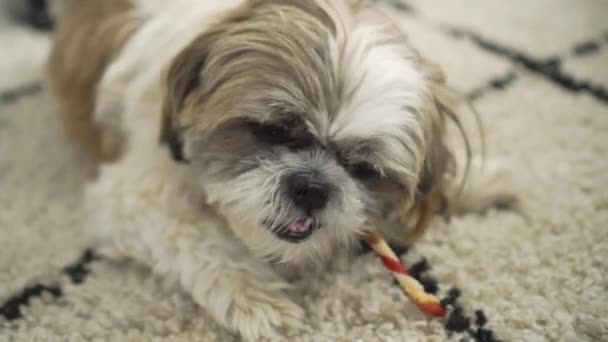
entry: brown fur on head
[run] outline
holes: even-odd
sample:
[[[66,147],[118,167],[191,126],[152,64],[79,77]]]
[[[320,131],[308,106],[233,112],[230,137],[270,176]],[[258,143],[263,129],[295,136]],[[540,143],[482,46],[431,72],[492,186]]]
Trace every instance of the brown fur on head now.
[[[203,33],[175,58],[167,74],[166,82],[167,94],[163,107],[162,141],[179,144],[178,133],[186,127],[202,131],[206,130],[222,121],[235,117],[250,116],[246,112],[252,110],[266,113],[266,119],[281,115],[287,110],[299,110],[317,100],[327,108],[337,95],[324,93],[323,89],[333,85],[334,80],[326,72],[323,63],[329,62],[325,43],[316,40],[326,32],[335,30],[335,24],[321,6],[315,1],[281,0],[252,0],[219,19],[217,23]],[[310,31],[305,35],[286,32],[273,32],[273,25],[297,25],[287,22],[282,16],[300,16],[302,26],[306,26]],[[275,80],[287,80],[282,91],[289,94],[279,95],[285,97],[292,96],[297,103],[291,104],[301,108],[280,108],[281,100],[267,96],[264,92],[276,91]],[[310,75],[299,74],[296,63],[301,62],[313,69]],[[232,99],[253,96],[259,100],[244,104]],[[283,44],[284,49],[270,50]],[[260,108],[244,108],[247,104]],[[230,77],[239,72],[239,77]],[[272,41],[280,39],[289,41]],[[288,98],[283,104],[288,104]]]
[[[129,0],[67,0],[63,6],[54,35],[54,40],[49,62],[49,72],[51,87],[59,101],[64,127],[68,136],[77,143],[83,146],[94,159],[108,161],[116,159],[119,155],[123,144],[94,122],[93,114],[95,106],[97,86],[107,67],[118,54],[127,40],[139,25],[130,12],[132,5]]]
[[[336,244],[349,244],[363,230],[373,226],[396,238],[413,240],[426,229],[431,216],[442,206],[446,196],[445,178],[453,161],[445,142],[446,119],[454,119],[452,106],[444,97],[444,78],[439,68],[422,57],[410,46],[400,30],[376,12],[361,5],[359,1],[309,0],[250,0],[204,28],[172,61],[166,71],[162,103],[161,141],[168,145],[175,160],[188,161],[199,173],[206,197],[229,222],[230,226],[249,248],[258,254],[292,260],[307,258]],[[103,129],[90,122],[97,84],[104,71],[139,24],[129,15],[127,0],[90,1],[69,9],[60,25],[51,61],[51,73],[54,86],[70,116],[66,124],[85,140],[95,155],[103,159],[113,159],[120,153],[115,144],[109,150],[103,147]],[[286,236],[290,227],[303,222],[308,226],[307,236]],[[293,187],[304,187],[306,194],[314,193],[316,198],[303,201]],[[85,21],[78,32],[67,28]],[[102,6],[102,12],[92,11],[95,6]],[[311,244],[292,244],[309,239]],[[81,63],[75,56],[80,56],[88,63]]]
[[[324,230],[339,237],[313,239],[319,244],[344,239],[347,230],[356,231],[372,225],[382,230],[392,230],[386,235],[412,241],[427,228],[431,216],[439,210],[445,201],[445,175],[451,170],[452,157],[444,141],[446,120],[452,117],[449,104],[440,96],[445,80],[440,69],[413,50],[399,30],[389,25],[377,25],[384,20],[354,2],[308,1],[252,1],[227,15],[203,32],[174,59],[166,74],[161,141],[167,144],[176,159],[190,162],[200,169],[210,198],[224,215],[232,218],[231,226],[259,225],[272,232],[300,217],[313,217],[322,225],[348,226]],[[301,172],[315,183],[328,184],[329,202],[336,205],[314,214],[292,206],[286,179]],[[306,249],[292,246],[290,253],[284,253],[284,245],[252,235],[254,231],[238,232],[254,252],[285,255],[307,254]],[[401,79],[386,76],[381,61],[372,58],[386,58],[388,72],[402,73]],[[358,56],[357,44],[363,45],[371,57]],[[376,31],[365,40],[362,27]],[[408,86],[419,88],[409,93]],[[375,110],[378,120],[371,120]]]

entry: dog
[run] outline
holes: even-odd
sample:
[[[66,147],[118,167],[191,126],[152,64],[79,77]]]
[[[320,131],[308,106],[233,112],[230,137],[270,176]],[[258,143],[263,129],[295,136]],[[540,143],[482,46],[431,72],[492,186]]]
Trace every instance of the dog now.
[[[50,83],[62,109],[66,132],[98,162],[97,174],[86,191],[89,224],[99,243],[151,267],[157,275],[183,289],[221,325],[248,340],[276,336],[286,328],[298,328],[304,317],[302,309],[285,293],[291,286],[281,270],[322,264],[335,253],[347,253],[365,230],[375,228],[393,240],[411,243],[425,231],[434,215],[449,208],[459,186],[454,175],[466,168],[449,147],[445,127],[450,120],[458,121],[457,109],[440,68],[415,51],[404,34],[380,9],[355,0],[226,0],[219,2],[188,0],[66,0],[58,20],[49,65]],[[491,195],[469,208],[479,209],[505,196]]]

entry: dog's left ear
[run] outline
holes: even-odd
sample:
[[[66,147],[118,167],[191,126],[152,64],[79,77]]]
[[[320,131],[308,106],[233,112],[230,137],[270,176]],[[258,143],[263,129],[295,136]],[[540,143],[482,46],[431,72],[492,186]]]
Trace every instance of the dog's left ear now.
[[[425,158],[416,190],[413,207],[402,211],[400,219],[401,223],[409,228],[405,239],[409,244],[419,238],[427,229],[433,216],[446,206],[445,185],[445,179],[452,166],[453,157],[445,142],[446,134],[446,120],[453,115],[454,104],[446,94],[450,92],[445,84],[446,78],[440,67],[436,64],[419,56],[416,64],[427,80],[430,86],[430,94],[423,117],[425,121],[427,146]]]
[[[428,227],[433,216],[439,212],[446,205],[445,186],[445,180],[453,161],[453,157],[444,140],[445,136],[445,125],[441,105],[434,102],[432,111],[436,111],[437,119],[430,129],[429,141],[426,151],[426,155],[414,198],[414,207],[403,211],[401,215],[401,224],[408,226],[406,240],[409,244],[421,237]]]
[[[427,80],[429,87],[430,95],[425,108],[423,118],[426,122],[426,137],[427,143],[426,154],[417,190],[419,196],[426,198],[430,196],[436,189],[442,185],[445,174],[448,170],[452,157],[450,152],[445,143],[446,131],[446,118],[453,114],[454,102],[446,95],[451,93],[446,85],[446,78],[444,72],[437,64],[419,56],[417,63],[419,69]]]

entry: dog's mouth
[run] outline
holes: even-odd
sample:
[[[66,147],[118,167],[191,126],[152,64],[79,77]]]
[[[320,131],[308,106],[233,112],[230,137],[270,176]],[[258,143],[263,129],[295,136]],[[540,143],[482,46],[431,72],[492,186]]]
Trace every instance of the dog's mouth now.
[[[290,222],[279,226],[271,231],[280,239],[287,242],[294,243],[300,243],[308,239],[312,235],[314,231],[320,228],[320,224],[314,217],[308,216],[299,216]]]

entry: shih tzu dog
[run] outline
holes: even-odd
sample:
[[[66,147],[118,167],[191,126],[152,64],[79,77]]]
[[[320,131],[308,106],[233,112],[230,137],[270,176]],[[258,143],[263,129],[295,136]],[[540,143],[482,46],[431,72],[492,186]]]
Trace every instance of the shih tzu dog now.
[[[185,0],[67,0],[59,18],[50,64],[51,84],[63,108],[66,129],[101,162],[96,178],[86,193],[91,225],[101,240],[124,254],[152,267],[158,275],[177,284],[222,325],[251,340],[271,336],[284,327],[300,325],[304,312],[284,291],[291,286],[278,269],[321,263],[331,254],[347,250],[365,228],[374,227],[393,239],[412,241],[428,226],[429,219],[449,202],[454,187],[449,177],[457,167],[445,139],[445,121],[457,118],[440,69],[417,53],[408,43],[403,33],[379,10],[354,0],[235,0],[213,1]],[[488,204],[497,197],[483,197]]]

